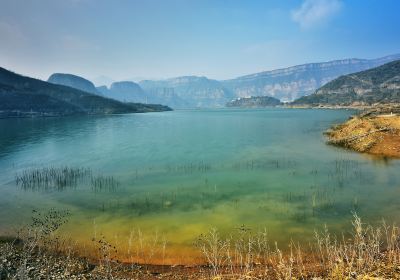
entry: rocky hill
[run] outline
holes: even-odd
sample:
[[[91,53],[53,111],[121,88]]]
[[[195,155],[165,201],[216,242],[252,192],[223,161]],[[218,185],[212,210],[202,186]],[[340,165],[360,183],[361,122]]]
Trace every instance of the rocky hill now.
[[[275,97],[283,101],[292,101],[302,96],[312,94],[318,88],[330,81],[342,75],[361,71],[376,67],[391,61],[400,59],[400,54],[374,59],[350,59],[338,60],[327,62],[306,64],[248,75],[229,80],[222,81],[222,84],[233,93],[235,97],[261,96],[266,95]]]
[[[273,98],[275,97],[263,96],[255,96],[257,97],[239,98],[238,98],[227,103],[226,106],[229,107],[254,108],[271,107],[282,105],[282,104],[279,99]]]
[[[58,85],[20,75],[0,67],[0,117],[46,116],[57,116],[79,114],[102,114],[125,113],[142,112],[166,110],[170,110],[170,108],[143,104],[125,104],[121,102],[96,95],[73,88],[61,85]]]
[[[344,106],[353,105],[364,105],[394,103],[400,103],[400,59],[372,69],[352,74],[342,76],[328,83],[319,89],[314,94],[303,97],[292,103],[295,105],[310,105],[314,106],[321,105],[340,105]]]
[[[99,94],[99,93],[92,82],[79,76],[74,75],[70,74],[58,73],[54,73],[49,77],[47,81],[51,83],[56,84],[68,86],[74,88],[87,92],[95,94]]]

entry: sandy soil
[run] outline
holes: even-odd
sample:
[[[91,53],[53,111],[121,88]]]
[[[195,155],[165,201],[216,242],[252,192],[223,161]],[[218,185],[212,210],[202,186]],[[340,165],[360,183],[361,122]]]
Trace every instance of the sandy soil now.
[[[348,148],[360,152],[385,157],[400,158],[400,115],[387,115],[379,115],[363,117],[354,117],[342,124],[334,127],[326,133],[329,139],[328,143]]]

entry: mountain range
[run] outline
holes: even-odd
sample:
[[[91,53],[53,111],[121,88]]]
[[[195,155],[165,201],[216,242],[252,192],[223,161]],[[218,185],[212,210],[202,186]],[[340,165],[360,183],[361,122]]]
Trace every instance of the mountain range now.
[[[277,98],[285,102],[289,102],[311,93],[328,82],[342,75],[365,70],[385,64],[385,63],[400,59],[400,54],[396,54],[375,59],[350,59],[336,60],[328,62],[305,64],[286,68],[263,72],[245,76],[239,77],[235,79],[223,81],[224,86],[231,90],[236,97],[260,96],[265,95]]]
[[[144,80],[137,83],[130,81],[113,82],[110,87],[102,86],[93,89],[92,83],[88,81],[84,83],[80,79],[76,79],[76,84],[69,79],[77,76],[70,76],[66,79],[55,79],[50,76],[49,81],[81,89],[85,89],[103,96],[125,102],[155,103],[167,105],[173,108],[224,107],[226,103],[237,98],[263,96],[270,96],[278,99],[283,102],[291,102],[303,96],[309,95],[322,86],[340,76],[373,68],[395,60],[400,59],[400,53],[375,59],[347,59],[316,63],[311,63],[243,76],[233,79],[220,81],[198,76],[185,76],[161,80]]]
[[[326,84],[320,88],[313,94],[299,98],[292,104],[296,105],[309,105],[313,106],[336,105],[342,106],[361,105],[367,105],[393,103],[400,103],[400,59],[372,69],[342,76]]]
[[[112,99],[104,97],[71,87],[47,82],[17,74],[0,67],[0,117],[48,116],[55,116],[81,114],[106,114],[127,113],[157,111],[170,110],[167,106],[154,105],[125,103]],[[75,76],[68,76],[73,82],[76,87],[75,81],[83,82]],[[64,82],[68,81],[68,79],[63,79]],[[80,86],[85,85],[81,83]]]

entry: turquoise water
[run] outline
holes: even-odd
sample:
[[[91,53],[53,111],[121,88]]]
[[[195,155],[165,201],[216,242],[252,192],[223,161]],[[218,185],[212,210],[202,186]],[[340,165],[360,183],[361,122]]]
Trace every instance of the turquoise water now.
[[[0,231],[7,233],[29,221],[32,209],[44,210],[52,207],[71,210],[70,222],[61,229],[76,241],[89,246],[93,235],[103,234],[120,245],[122,251],[126,248],[127,237],[134,229],[153,237],[155,232],[165,239],[175,258],[180,255],[185,263],[192,250],[195,238],[215,226],[226,235],[243,225],[253,231],[266,228],[271,240],[285,245],[291,238],[305,243],[312,238],[314,230],[325,224],[335,232],[349,231],[352,212],[356,211],[364,220],[373,223],[381,220],[396,221],[400,213],[400,162],[395,160],[383,160],[326,145],[323,132],[333,124],[346,120],[353,112],[341,110],[268,109],[256,110],[204,110],[122,115],[117,116],[0,120]],[[76,187],[63,189],[23,189],[16,184],[16,175],[37,168],[64,167],[89,168],[94,176],[111,176],[119,183],[115,191],[94,191],[89,180],[81,182]]]

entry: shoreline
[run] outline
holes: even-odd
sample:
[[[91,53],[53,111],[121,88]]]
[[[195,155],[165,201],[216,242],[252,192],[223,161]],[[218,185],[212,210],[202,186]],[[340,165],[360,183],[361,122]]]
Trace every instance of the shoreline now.
[[[345,122],[341,124],[335,125],[324,133],[328,138],[327,143],[332,145],[349,149],[358,152],[384,158],[400,158],[400,115],[398,112],[400,111],[400,107],[396,106],[397,107],[375,107],[355,115]]]
[[[57,238],[56,231],[43,231],[42,227],[29,230],[19,237],[0,237],[0,279],[142,279],[194,279],[322,279],[372,279],[400,279],[400,247],[398,241],[400,237],[400,229],[393,225],[384,224],[374,227],[364,223],[355,213],[352,220],[353,229],[348,238],[342,239],[333,235],[326,229],[315,234],[315,240],[306,247],[301,247],[293,241],[287,244],[288,252],[282,251],[263,235],[255,236],[243,231],[243,236],[237,240],[222,237],[216,230],[210,230],[196,246],[203,256],[203,264],[195,265],[157,265],[119,262],[115,257],[113,248],[104,240],[99,243],[99,255],[97,259],[90,259],[79,254],[67,240]]]

